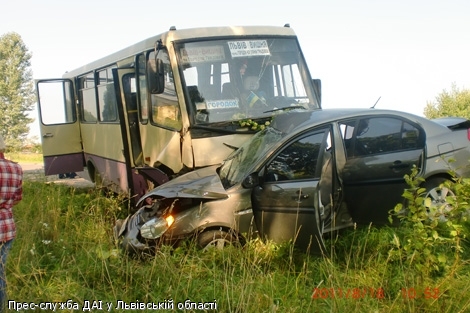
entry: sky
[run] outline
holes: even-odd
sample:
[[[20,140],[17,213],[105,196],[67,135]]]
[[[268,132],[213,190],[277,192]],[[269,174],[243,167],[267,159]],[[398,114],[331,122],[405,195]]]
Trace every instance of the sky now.
[[[127,1],[117,0],[84,0],[78,1],[46,0],[1,1],[0,36],[10,32],[18,33],[32,54],[33,79],[61,77],[64,73],[138,42],[168,30],[172,25],[179,29],[196,27],[258,25],[282,26],[288,22],[297,35],[312,76],[322,80],[322,108],[361,107],[370,107],[378,101],[376,108],[393,109],[421,115],[427,103],[435,101],[437,96],[454,85],[459,88],[470,89],[470,0],[354,0],[292,0],[288,1],[244,0],[222,2],[218,0],[200,1],[181,0],[177,2],[148,0]],[[31,126],[30,137],[39,137],[39,124],[37,120],[37,109],[30,113],[36,120]]]

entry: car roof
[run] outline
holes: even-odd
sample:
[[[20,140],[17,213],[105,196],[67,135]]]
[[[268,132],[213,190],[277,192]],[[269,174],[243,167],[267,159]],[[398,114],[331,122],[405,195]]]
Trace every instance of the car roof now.
[[[335,121],[364,116],[394,116],[404,118],[412,122],[418,124],[425,129],[427,134],[431,136],[434,135],[449,131],[444,125],[437,123],[426,118],[409,113],[400,111],[392,110],[369,108],[336,108],[332,109],[320,109],[307,112],[302,111],[290,112],[276,116],[273,120],[272,126],[281,131],[287,133],[297,133],[316,125],[320,125],[330,123]]]

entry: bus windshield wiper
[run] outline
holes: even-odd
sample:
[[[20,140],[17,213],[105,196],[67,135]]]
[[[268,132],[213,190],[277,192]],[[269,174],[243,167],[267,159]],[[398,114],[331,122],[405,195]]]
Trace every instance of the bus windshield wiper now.
[[[194,129],[200,129],[204,130],[217,132],[231,134],[235,134],[239,133],[244,134],[249,134],[256,133],[256,131],[249,131],[251,130],[245,131],[241,131],[232,129],[228,129],[211,126],[194,125],[190,127]]]
[[[223,144],[228,147],[234,150],[236,150],[240,148],[226,143],[224,142]]]
[[[286,106],[288,107],[277,108],[270,110],[262,112],[264,113],[268,113],[280,111],[287,110],[301,109],[308,110],[303,106]]]

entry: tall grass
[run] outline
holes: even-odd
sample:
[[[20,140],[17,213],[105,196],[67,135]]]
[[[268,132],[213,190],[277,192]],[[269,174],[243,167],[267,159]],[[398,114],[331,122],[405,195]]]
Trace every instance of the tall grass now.
[[[127,303],[159,303],[178,312],[177,303],[189,300],[195,302],[216,302],[217,310],[206,309],[207,312],[470,312],[470,271],[468,242],[463,242],[464,253],[448,270],[423,276],[410,261],[390,256],[397,238],[413,238],[407,229],[383,227],[379,229],[372,227],[352,229],[327,242],[331,254],[329,258],[309,255],[295,250],[289,244],[279,245],[253,240],[242,248],[228,248],[223,250],[199,251],[190,243],[176,249],[164,248],[153,257],[136,259],[123,254],[116,248],[112,235],[113,220],[127,216],[127,211],[118,198],[106,198],[94,190],[72,188],[62,185],[49,184],[39,181],[25,181],[24,186],[24,200],[14,208],[18,231],[7,265],[8,289],[9,298],[18,302],[65,302],[69,300],[80,305],[80,312],[85,301],[111,302],[115,308],[119,299]],[[450,260],[454,256],[451,248],[447,253]],[[203,312],[204,310],[190,309],[186,312]]]

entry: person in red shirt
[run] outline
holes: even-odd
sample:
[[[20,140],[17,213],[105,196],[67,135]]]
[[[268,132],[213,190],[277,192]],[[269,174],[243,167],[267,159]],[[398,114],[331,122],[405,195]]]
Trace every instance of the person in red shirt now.
[[[13,240],[16,236],[16,228],[13,216],[12,207],[22,199],[22,186],[23,172],[20,165],[4,158],[4,154],[6,147],[2,136],[0,134],[0,306],[0,313],[4,307],[5,309],[6,301],[6,260]]]

